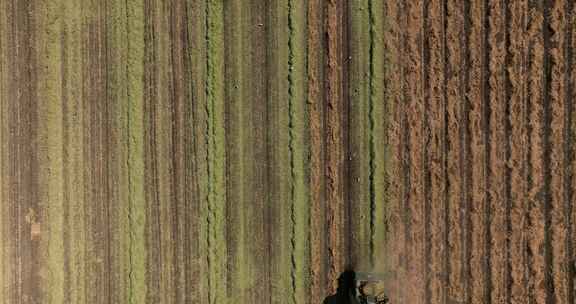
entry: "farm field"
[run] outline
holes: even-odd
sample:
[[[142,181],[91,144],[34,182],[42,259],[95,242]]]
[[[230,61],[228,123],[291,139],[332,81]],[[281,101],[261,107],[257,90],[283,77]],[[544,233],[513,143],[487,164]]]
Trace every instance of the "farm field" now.
[[[338,289],[338,278],[344,270],[387,273],[386,289],[392,303],[535,303],[576,303],[575,158],[576,111],[574,85],[575,4],[570,1],[513,1],[247,0],[0,0],[0,304],[108,303],[112,304],[179,303],[321,303]]]

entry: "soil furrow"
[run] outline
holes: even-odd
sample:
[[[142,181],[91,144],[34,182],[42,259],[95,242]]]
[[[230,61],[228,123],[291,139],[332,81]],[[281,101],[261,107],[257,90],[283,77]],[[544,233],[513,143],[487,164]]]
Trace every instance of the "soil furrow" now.
[[[430,8],[428,3],[423,3],[422,8],[422,34],[423,36],[421,48],[422,52],[422,85],[423,107],[423,166],[423,203],[424,207],[423,218],[424,223],[423,225],[424,231],[423,271],[424,277],[423,281],[424,285],[424,298],[422,302],[426,303],[430,303],[431,294],[430,285],[432,273],[431,268],[431,250],[432,246],[431,241],[432,234],[431,229],[431,221],[430,217],[431,211],[431,197],[432,195],[431,182],[430,148],[431,150],[430,136],[431,132],[430,127],[430,91],[430,72],[429,67],[431,66],[430,59],[430,42],[428,38],[431,26],[429,20],[430,19],[429,12]]]
[[[486,213],[486,174],[485,165],[487,156],[486,151],[486,144],[483,127],[485,123],[485,93],[488,89],[485,85],[485,53],[484,24],[485,8],[483,2],[472,2],[469,8],[470,12],[469,32],[468,59],[469,64],[466,87],[466,97],[469,103],[468,123],[467,127],[470,133],[470,156],[471,162],[469,170],[471,171],[470,190],[471,194],[470,209],[470,255],[470,283],[468,297],[472,303],[486,303],[488,295],[486,291],[486,280],[488,279],[486,269],[487,256],[486,245],[487,241],[485,232]]]
[[[563,36],[565,40],[563,54],[566,61],[564,67],[565,106],[564,145],[564,199],[566,211],[567,234],[565,255],[567,262],[566,266],[567,296],[567,302],[574,302],[576,298],[575,278],[576,272],[576,263],[573,259],[575,242],[574,241],[574,220],[573,216],[574,210],[574,202],[573,204],[574,192],[573,181],[575,176],[572,170],[574,166],[574,142],[573,144],[574,132],[573,128],[574,120],[574,107],[573,103],[574,85],[572,75],[574,57],[574,7],[574,2],[568,1],[565,4],[565,12],[566,16]]]
[[[568,235],[566,216],[567,212],[564,194],[564,186],[565,172],[563,168],[568,165],[564,161],[565,137],[566,102],[564,76],[566,60],[563,53],[565,47],[564,32],[565,20],[567,16],[564,11],[565,7],[564,1],[554,2],[550,10],[550,63],[551,75],[549,80],[550,118],[550,133],[549,146],[550,160],[549,164],[550,178],[550,235],[552,262],[552,284],[553,296],[552,303],[568,303],[568,290],[572,288],[567,285],[567,266],[569,262],[566,258],[565,252]]]
[[[576,205],[574,201],[576,185],[576,174],[572,171],[576,169],[574,154],[575,149],[574,140],[576,137],[576,108],[573,104],[574,96],[574,90],[576,83],[576,76],[573,68],[575,60],[574,46],[576,48],[576,31],[574,28],[573,19],[569,19],[571,21],[567,27],[567,34],[569,43],[568,47],[570,50],[568,58],[569,65],[566,66],[569,72],[566,76],[567,78],[567,101],[570,101],[571,108],[567,115],[569,115],[568,135],[567,139],[570,144],[569,147],[570,162],[568,166],[571,172],[569,185],[566,189],[570,189],[569,206],[569,232],[570,238],[568,256],[573,257],[576,250]],[[576,298],[576,261],[572,260],[568,266],[569,270],[569,282],[572,288],[569,294],[573,302]],[[566,13],[573,17],[576,12],[576,6],[572,4],[571,9]]]
[[[527,134],[525,126],[526,112],[526,101],[524,93],[526,69],[525,54],[525,36],[524,21],[526,17],[526,2],[521,1],[508,4],[510,13],[508,35],[509,43],[508,47],[509,65],[506,70],[510,88],[508,107],[509,143],[510,148],[507,163],[509,174],[510,193],[508,197],[510,201],[510,238],[509,242],[510,288],[510,303],[525,303],[528,293],[525,278],[528,264],[526,258],[526,242],[527,236],[525,231],[526,215],[526,168]]]
[[[490,142],[489,149],[489,165],[487,175],[489,186],[487,190],[489,203],[490,233],[490,285],[491,303],[503,303],[507,301],[507,271],[506,250],[508,202],[506,196],[506,172],[505,168],[506,154],[506,121],[506,105],[508,101],[505,70],[506,64],[506,12],[502,2],[492,1],[489,5],[489,22],[488,45],[490,62],[489,63],[489,84],[490,96],[488,114],[489,125],[488,136]]]
[[[486,240],[484,244],[485,248],[486,259],[483,266],[486,277],[484,278],[485,282],[484,286],[485,290],[485,301],[491,304],[492,274],[491,259],[492,243],[491,226],[492,217],[490,188],[491,182],[490,166],[491,160],[491,147],[490,128],[491,124],[490,105],[490,97],[496,93],[490,91],[490,58],[491,54],[490,39],[490,34],[491,30],[490,23],[490,0],[485,0],[482,4],[482,12],[481,23],[483,27],[482,34],[482,84],[481,101],[483,105],[482,114],[483,119],[481,128],[483,133],[485,159],[484,168],[484,177],[485,183],[484,194],[485,198],[484,203],[484,225],[483,233]]]
[[[405,90],[407,107],[406,112],[406,125],[408,136],[406,144],[409,145],[408,156],[409,161],[408,172],[409,186],[406,199],[409,212],[409,219],[406,219],[408,234],[408,249],[405,253],[406,255],[407,277],[405,282],[415,287],[404,300],[411,303],[420,303],[424,301],[425,279],[423,275],[424,267],[424,218],[423,171],[423,152],[421,147],[424,143],[423,126],[424,103],[422,81],[422,42],[423,36],[422,28],[423,22],[422,15],[423,9],[421,4],[408,2],[406,8],[407,20],[407,32],[405,70]]]
[[[544,225],[545,221],[544,214],[544,200],[545,194],[544,190],[543,135],[544,128],[543,115],[543,86],[544,50],[543,39],[541,31],[543,22],[543,10],[531,4],[529,8],[527,41],[528,45],[528,78],[527,88],[528,110],[529,154],[528,165],[528,208],[529,212],[528,227],[528,256],[530,268],[528,279],[530,293],[530,302],[535,303],[546,303],[545,271],[544,242]]]
[[[385,71],[386,94],[385,99],[388,112],[388,121],[386,131],[388,135],[387,143],[390,148],[390,159],[386,169],[389,180],[389,190],[388,195],[390,202],[387,210],[389,238],[386,247],[385,264],[395,275],[390,288],[390,297],[396,301],[402,302],[401,289],[402,283],[400,262],[402,246],[401,240],[403,236],[400,212],[401,208],[403,192],[401,178],[401,168],[402,154],[401,139],[402,129],[401,125],[402,101],[399,97],[401,92],[402,79],[401,72],[401,64],[402,44],[401,31],[402,25],[400,17],[400,3],[393,2],[385,2],[385,10],[387,17],[384,34],[385,52],[387,56],[387,67]]]
[[[446,141],[444,119],[446,95],[444,84],[445,77],[444,70],[445,47],[444,42],[444,1],[431,1],[428,5],[428,18],[425,26],[428,30],[426,47],[430,49],[428,73],[428,111],[429,145],[427,159],[429,167],[429,187],[428,194],[430,202],[430,232],[429,263],[430,271],[428,287],[430,293],[428,303],[446,303],[446,291],[445,287],[446,271],[444,260],[446,249],[443,245],[446,232],[444,213],[445,193],[445,161],[444,146]]]
[[[395,242],[398,247],[398,262],[399,282],[405,282],[409,276],[408,269],[409,258],[407,257],[409,250],[409,238],[410,230],[409,221],[410,217],[408,205],[409,201],[410,182],[409,175],[409,156],[410,146],[409,131],[407,117],[408,102],[406,73],[407,47],[407,33],[403,30],[400,34],[398,50],[399,54],[398,60],[399,76],[398,81],[400,81],[397,99],[398,107],[399,137],[400,135],[398,160],[399,164],[398,172],[398,176],[400,187],[400,193],[398,199],[398,228],[396,232],[400,235],[398,242]],[[407,5],[406,1],[402,1],[398,8],[398,22],[400,27],[406,29],[408,25],[408,14],[406,14]],[[405,302],[410,295],[399,286],[396,288],[400,288],[398,301]]]
[[[448,239],[449,245],[447,249],[449,258],[448,279],[449,288],[447,297],[447,301],[465,301],[465,280],[463,276],[465,267],[463,258],[464,250],[463,240],[465,231],[463,231],[464,190],[463,169],[463,152],[465,147],[462,138],[465,126],[461,125],[464,116],[462,102],[464,98],[461,86],[464,69],[462,69],[463,59],[461,44],[464,26],[464,21],[462,17],[463,3],[456,1],[447,1],[447,68],[447,102],[446,109],[448,117],[447,127],[448,137],[447,164],[448,216],[449,223],[447,228],[449,235]]]
[[[544,226],[544,258],[545,262],[544,269],[544,280],[546,296],[546,300],[549,304],[554,302],[554,280],[552,271],[554,256],[552,240],[552,234],[553,198],[551,162],[552,160],[552,142],[551,138],[553,130],[552,121],[552,77],[553,71],[552,50],[554,47],[553,37],[551,9],[552,3],[548,1],[542,1],[542,8],[543,20],[542,25],[543,47],[543,66],[542,70],[543,78],[542,80],[543,84],[542,100],[543,104],[543,169],[543,204]]]
[[[471,107],[469,99],[467,97],[467,87],[470,82],[469,73],[463,72],[461,76],[459,91],[463,98],[461,106],[461,110],[463,114],[462,121],[461,139],[463,147],[460,160],[462,164],[463,170],[461,174],[463,182],[462,193],[462,202],[463,206],[462,215],[462,229],[465,231],[462,236],[463,252],[462,258],[465,262],[462,269],[462,275],[464,279],[465,297],[467,302],[471,301],[472,296],[471,293],[472,285],[471,266],[470,261],[472,254],[471,204],[472,198],[471,192],[472,172],[467,164],[470,164],[472,159],[471,144],[471,132],[469,128],[470,112]],[[462,64],[469,67],[471,59],[470,52],[468,47],[471,30],[471,8],[469,3],[465,3],[462,7],[463,25],[462,31],[464,36],[460,41],[461,48],[465,50],[462,54]]]
[[[512,193],[512,189],[511,180],[512,170],[509,164],[512,148],[510,144],[510,140],[512,132],[510,107],[511,103],[512,87],[508,67],[512,65],[512,61],[510,51],[511,40],[509,28],[512,26],[512,15],[509,4],[505,2],[502,8],[504,16],[505,48],[505,67],[502,68],[504,81],[505,91],[504,98],[506,101],[504,119],[504,148],[505,184],[505,215],[506,237],[505,241],[506,245],[505,260],[505,288],[506,302],[511,304],[512,298],[512,259],[511,255],[512,221],[512,203],[511,199]]]

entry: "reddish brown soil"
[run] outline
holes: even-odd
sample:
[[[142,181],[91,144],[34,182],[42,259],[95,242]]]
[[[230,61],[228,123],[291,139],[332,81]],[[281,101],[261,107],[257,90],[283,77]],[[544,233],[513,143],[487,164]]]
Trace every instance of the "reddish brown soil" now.
[[[564,1],[554,3],[517,1],[506,3],[496,1],[474,2],[448,1],[442,4],[433,1],[424,6],[424,21],[419,20],[421,9],[414,15],[409,6],[400,8],[400,14],[393,6],[389,11],[391,53],[401,50],[400,65],[392,66],[407,86],[395,101],[400,114],[389,113],[399,119],[390,124],[389,133],[396,137],[398,171],[393,185],[398,187],[396,207],[391,215],[394,241],[392,256],[406,258],[408,262],[398,262],[399,280],[419,282],[416,273],[425,278],[425,288],[398,295],[397,284],[391,284],[391,295],[401,302],[420,303],[569,303],[574,301],[573,213],[573,168],[572,146],[574,109],[571,101],[573,78],[571,70],[573,41],[572,4]],[[417,112],[421,91],[425,99],[423,113]],[[412,37],[420,32],[424,33],[418,45],[414,47]],[[429,212],[422,220],[420,207]],[[396,36],[397,23],[405,24]],[[424,227],[425,235],[418,235],[419,227]],[[422,139],[419,130],[430,133]],[[412,267],[420,269],[410,275]],[[418,293],[425,290],[425,297]]]

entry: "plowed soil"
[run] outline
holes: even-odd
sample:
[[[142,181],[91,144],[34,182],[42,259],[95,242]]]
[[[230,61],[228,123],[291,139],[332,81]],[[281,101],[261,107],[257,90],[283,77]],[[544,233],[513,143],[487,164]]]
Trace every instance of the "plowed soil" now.
[[[123,303],[320,303],[338,290],[338,278],[344,270],[387,272],[386,289],[392,303],[492,303],[576,303],[575,159],[576,115],[574,84],[575,4],[571,1],[483,1],[277,0],[264,1],[218,0],[29,0],[0,0],[0,304]]]

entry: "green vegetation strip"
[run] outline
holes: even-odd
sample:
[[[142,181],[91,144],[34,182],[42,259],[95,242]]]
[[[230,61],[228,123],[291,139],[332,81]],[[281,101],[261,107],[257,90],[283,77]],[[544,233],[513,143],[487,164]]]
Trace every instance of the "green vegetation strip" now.
[[[372,211],[374,204],[374,173],[373,128],[376,123],[373,119],[372,72],[372,65],[371,56],[373,48],[372,39],[371,7],[370,0],[352,1],[350,7],[351,26],[350,49],[350,115],[348,123],[351,154],[350,165],[351,169],[349,185],[353,236],[352,245],[353,259],[358,269],[367,270],[372,267],[374,256],[372,240],[372,236],[374,221]]]
[[[308,158],[309,150],[308,139],[306,135],[308,116],[306,108],[307,95],[306,86],[307,77],[306,60],[306,39],[307,25],[306,21],[307,15],[305,2],[289,0],[289,14],[288,18],[289,34],[289,109],[290,155],[292,186],[292,214],[293,228],[292,242],[293,250],[292,254],[293,268],[292,272],[294,293],[293,295],[294,303],[305,303],[308,295],[309,277],[309,250],[310,204],[308,184],[309,174]]]
[[[292,219],[286,215],[291,213],[291,206],[285,202],[291,201],[291,173],[289,144],[290,140],[289,123],[289,105],[290,101],[288,91],[289,85],[288,78],[289,70],[288,66],[289,58],[288,42],[289,38],[288,17],[290,13],[288,9],[288,0],[277,0],[272,2],[271,16],[268,20],[268,27],[272,32],[268,41],[268,54],[271,65],[268,70],[269,104],[270,119],[268,142],[273,168],[270,172],[269,195],[269,204],[273,210],[273,220],[270,224],[272,229],[271,260],[271,285],[272,303],[277,304],[283,304],[292,303],[292,278],[291,274],[292,268]]]
[[[207,264],[208,258],[208,225],[207,221],[208,213],[207,203],[208,191],[208,181],[207,158],[208,148],[206,144],[207,114],[206,108],[207,100],[206,88],[207,84],[207,61],[207,42],[206,38],[207,32],[206,11],[207,1],[187,0],[187,24],[189,44],[188,51],[190,62],[190,78],[192,115],[189,122],[193,125],[192,148],[188,153],[193,153],[193,175],[189,186],[192,191],[192,200],[196,203],[192,204],[192,216],[194,223],[191,229],[196,229],[191,244],[193,262],[194,268],[190,271],[205,274],[209,273]],[[190,295],[201,303],[208,303],[209,283],[205,276],[197,277],[192,277],[191,287],[194,292]]]
[[[127,79],[127,122],[126,129],[128,137],[127,143],[129,175],[128,179],[129,189],[128,196],[130,208],[128,213],[130,229],[129,233],[130,269],[129,304],[145,303],[146,295],[146,260],[147,256],[145,236],[146,212],[144,169],[144,115],[143,111],[144,103],[143,73],[144,69],[144,9],[142,1],[132,0],[126,0],[126,6],[126,43],[127,63],[126,67]]]
[[[63,179],[62,110],[61,103],[62,97],[61,72],[61,49],[62,3],[58,1],[40,2],[34,13],[37,19],[36,30],[37,37],[38,83],[38,95],[42,98],[38,103],[39,135],[41,148],[39,157],[40,171],[40,199],[39,206],[42,211],[41,218],[46,220],[39,226],[45,231],[41,246],[42,253],[47,255],[42,284],[43,288],[42,296],[45,303],[64,303],[64,249],[63,190]],[[30,217],[31,225],[35,224],[37,216]]]
[[[223,86],[224,82],[223,15],[223,2],[215,0],[208,0],[206,17],[207,27],[207,81],[206,85],[207,97],[207,138],[208,153],[207,157],[208,169],[208,233],[208,261],[209,273],[208,277],[209,291],[209,304],[224,303],[226,296],[226,268],[226,244],[223,232],[225,227],[225,154],[224,131],[224,93]]]
[[[83,10],[81,1],[64,1],[62,12],[68,17],[63,19],[63,67],[63,91],[66,115],[66,119],[64,123],[66,127],[65,132],[67,139],[67,144],[65,148],[65,168],[67,176],[67,196],[69,212],[68,233],[69,237],[68,242],[69,253],[67,254],[70,273],[66,282],[69,301],[73,303],[86,303],[85,292],[85,281],[86,234],[84,187],[84,177],[85,163],[83,159],[83,130],[84,120],[82,102],[82,52],[81,48],[82,37],[81,26],[83,22]]]

